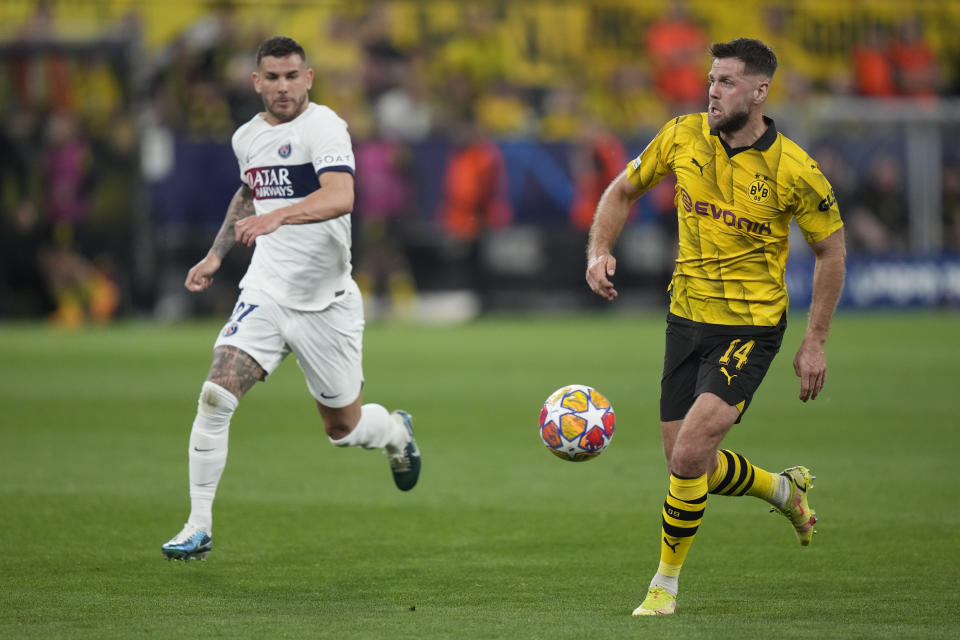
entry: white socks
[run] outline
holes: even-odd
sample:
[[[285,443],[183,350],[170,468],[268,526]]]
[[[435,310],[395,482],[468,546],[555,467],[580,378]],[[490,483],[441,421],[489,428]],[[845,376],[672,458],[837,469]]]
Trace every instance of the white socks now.
[[[238,399],[223,387],[209,381],[204,381],[199,399],[197,414],[193,424],[189,445],[189,472],[191,511],[188,522],[203,528],[210,534],[212,527],[212,505],[218,484],[225,466],[228,448],[228,434],[230,420],[238,404]]]
[[[789,481],[786,476],[780,475],[779,474],[778,479],[779,482],[773,496],[769,501],[775,507],[783,508],[786,504],[791,494],[791,489]]]
[[[655,575],[651,581],[650,587],[661,587],[673,595],[676,596],[678,592],[678,576],[666,576],[658,572]]]
[[[192,428],[189,445],[189,474],[191,511],[188,522],[205,529],[209,535],[212,529],[212,506],[218,485],[226,463],[230,420],[238,405],[238,399],[223,387],[209,381],[204,381],[199,400],[198,409]],[[335,446],[352,446],[368,449],[384,449],[389,453],[397,453],[406,445],[409,435],[405,427],[381,405],[372,403],[361,406],[361,417],[355,429],[345,437],[339,440],[329,439]]]
[[[330,438],[330,442],[337,446],[353,446],[368,449],[386,449],[389,454],[402,450],[410,436],[405,427],[381,405],[373,403],[368,403],[361,406],[361,417],[353,431],[343,438],[336,440]]]

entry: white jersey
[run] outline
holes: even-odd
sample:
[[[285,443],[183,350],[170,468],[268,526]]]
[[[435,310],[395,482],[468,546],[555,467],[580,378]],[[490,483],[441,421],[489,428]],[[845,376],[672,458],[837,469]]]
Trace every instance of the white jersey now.
[[[299,201],[320,188],[319,175],[326,171],[345,171],[353,174],[355,167],[353,152],[346,122],[330,108],[310,102],[305,111],[292,121],[270,126],[259,113],[236,131],[232,139],[233,150],[238,160],[242,180],[253,192],[256,214],[261,215]],[[271,233],[257,237],[251,263],[239,285],[241,289],[263,290],[281,305],[298,310],[319,310],[326,307],[345,290],[351,279],[351,215],[347,214],[334,219],[315,223],[282,226]]]

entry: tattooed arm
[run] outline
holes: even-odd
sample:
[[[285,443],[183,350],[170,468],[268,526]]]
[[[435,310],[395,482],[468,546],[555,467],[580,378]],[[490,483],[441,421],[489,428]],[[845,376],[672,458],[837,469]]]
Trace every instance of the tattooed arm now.
[[[192,292],[199,292],[208,288],[213,281],[213,275],[219,268],[224,257],[235,243],[235,226],[238,220],[255,215],[252,190],[245,184],[237,190],[228,206],[224,221],[214,240],[212,245],[206,256],[189,270],[185,283],[185,287]]]

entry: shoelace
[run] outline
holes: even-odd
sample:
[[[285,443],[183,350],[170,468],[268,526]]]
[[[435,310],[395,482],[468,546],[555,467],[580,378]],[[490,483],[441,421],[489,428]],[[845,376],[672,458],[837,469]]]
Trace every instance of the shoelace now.
[[[409,471],[411,467],[410,460],[405,453],[397,453],[399,454],[388,455],[389,462],[392,470],[398,472],[404,472]]]

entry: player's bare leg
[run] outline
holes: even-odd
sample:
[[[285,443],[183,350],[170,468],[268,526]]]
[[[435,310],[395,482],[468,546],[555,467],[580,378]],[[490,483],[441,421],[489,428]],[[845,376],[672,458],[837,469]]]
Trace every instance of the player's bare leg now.
[[[207,377],[207,381],[214,383],[229,391],[239,400],[253,387],[256,382],[264,379],[266,373],[253,358],[239,348],[227,345],[217,347],[214,351],[214,357]]]
[[[374,403],[362,404],[359,394],[352,404],[339,408],[333,408],[317,403],[324,425],[325,430],[332,444],[339,446],[354,446],[367,449],[382,449],[388,459],[396,486],[403,491],[411,490],[417,483],[421,466],[420,452],[413,434],[413,423],[409,414],[401,410],[390,413],[383,406]]]
[[[681,424],[672,447],[668,464],[671,473],[684,477],[692,477],[710,473],[716,467],[716,451],[721,441],[739,416],[739,409],[728,404],[717,395],[708,392],[699,395]]]
[[[342,440],[355,430],[361,418],[362,413],[361,396],[358,395],[354,402],[344,407],[338,408],[329,407],[317,402],[317,406],[322,418],[324,429],[331,441]]]
[[[663,445],[666,462],[669,465],[672,456],[673,448],[675,443],[680,429],[684,420],[676,420],[674,421],[661,422],[661,426]]]
[[[204,559],[212,546],[212,506],[216,491],[226,463],[230,420],[240,400],[258,380],[263,379],[265,372],[254,359],[240,349],[228,345],[215,348],[213,361],[206,380],[203,384],[198,404],[198,410],[192,427],[188,452],[191,512],[182,531],[161,547],[166,558],[187,560],[194,558]]]

